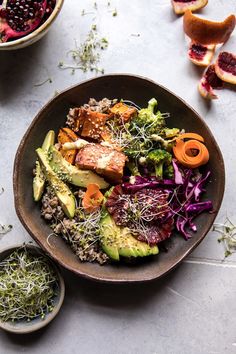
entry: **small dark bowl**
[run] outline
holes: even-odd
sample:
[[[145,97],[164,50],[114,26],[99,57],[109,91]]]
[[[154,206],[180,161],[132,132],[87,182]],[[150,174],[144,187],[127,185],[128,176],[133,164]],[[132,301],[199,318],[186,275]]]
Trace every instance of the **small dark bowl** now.
[[[52,261],[49,257],[45,256],[44,252],[40,248],[33,245],[28,244],[24,246],[33,256],[43,256],[48,264],[54,271],[58,280],[58,285],[57,294],[54,299],[54,306],[53,311],[46,313],[44,320],[39,317],[34,319],[30,321],[25,321],[23,320],[15,322],[5,321],[0,320],[0,327],[6,331],[13,333],[20,334],[24,334],[33,332],[38,330],[44,327],[50,323],[56,316],[60,310],[61,306],[62,306],[65,294],[65,285],[59,269]],[[12,253],[22,246],[17,244],[16,246],[12,246],[5,249],[0,252],[0,261],[1,261],[8,257]]]
[[[16,155],[14,169],[14,192],[16,212],[22,223],[26,229],[41,247],[63,266],[81,276],[99,281],[120,282],[130,282],[147,281],[161,277],[175,267],[203,240],[213,223],[221,204],[224,192],[225,178],[224,162],[219,148],[209,128],[200,116],[182,100],[170,91],[148,79],[131,75],[121,75],[117,74],[99,77],[82,83],[63,92],[50,101],[37,115],[28,129],[21,142]],[[40,206],[33,201],[32,192],[32,171],[36,158],[35,149],[41,145],[47,131],[52,129],[57,131],[65,122],[66,116],[70,107],[81,105],[88,101],[91,96],[99,100],[104,97],[128,99],[135,102],[142,107],[146,106],[149,99],[153,97],[157,98],[160,111],[171,113],[171,118],[168,118],[168,126],[183,128],[187,131],[200,133],[204,138],[210,153],[210,160],[205,169],[212,172],[204,198],[212,200],[214,207],[214,213],[204,213],[195,219],[198,229],[190,240],[186,241],[180,236],[176,234],[170,239],[167,253],[162,252],[157,256],[147,259],[134,265],[128,264],[107,265],[103,266],[89,263],[81,263],[66,243],[59,237],[50,237],[50,246],[47,241],[47,237],[51,232],[50,228],[40,216]]]

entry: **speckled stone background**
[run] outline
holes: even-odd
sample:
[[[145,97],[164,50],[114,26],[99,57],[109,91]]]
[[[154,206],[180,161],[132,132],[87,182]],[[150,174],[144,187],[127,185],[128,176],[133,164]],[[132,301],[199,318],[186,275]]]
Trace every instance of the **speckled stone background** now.
[[[172,11],[169,0],[113,0],[108,8],[107,1],[97,0],[98,10],[94,10],[92,0],[66,0],[62,12],[46,37],[31,47],[14,52],[0,52],[0,186],[4,187],[4,192],[0,197],[0,223],[13,224],[13,230],[0,240],[0,248],[31,239],[21,225],[15,214],[12,187],[12,170],[16,149],[25,131],[37,112],[55,93],[95,75],[78,71],[73,75],[58,68],[58,64],[61,60],[68,61],[67,52],[74,47],[74,40],[83,41],[92,24],[96,22],[100,35],[109,38],[109,48],[102,53],[101,64],[106,73],[119,72],[139,74],[150,78],[167,87],[188,102],[205,120],[216,137],[224,156],[226,168],[226,187],[224,200],[216,222],[224,222],[226,214],[236,223],[236,180],[235,176],[236,164],[235,147],[236,125],[236,107],[235,90],[229,89],[219,91],[219,100],[212,102],[205,102],[199,95],[196,87],[202,71],[187,60],[187,42],[182,29],[182,17],[176,17]],[[99,284],[83,280],[65,271],[66,289],[66,296],[63,308],[57,318],[46,328],[34,334],[23,336],[12,335],[0,331],[0,354],[18,353],[51,354],[77,353],[99,354],[236,354],[236,257],[232,256],[223,263],[224,251],[217,241],[217,235],[210,232],[203,242],[182,265],[165,278],[159,281],[142,285],[128,286],[122,285],[116,286]],[[236,9],[235,0],[209,0],[209,5],[200,12],[210,19],[222,20]],[[223,48],[235,52],[236,44],[235,33]],[[51,77],[52,83],[47,82],[41,86],[34,86]],[[112,17],[112,11],[117,8],[117,17]],[[80,16],[83,9],[91,14]]]

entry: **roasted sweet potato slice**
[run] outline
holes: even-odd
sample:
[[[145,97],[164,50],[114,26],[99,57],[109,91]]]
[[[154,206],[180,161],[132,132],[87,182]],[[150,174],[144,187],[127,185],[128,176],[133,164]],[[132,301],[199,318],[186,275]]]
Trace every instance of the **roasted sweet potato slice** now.
[[[58,137],[58,141],[59,143],[64,144],[66,142],[76,141],[78,138],[78,136],[69,128],[62,128],[59,130]]]
[[[130,107],[123,103],[124,102],[120,102],[116,104],[110,109],[111,113],[115,114],[117,117],[118,115],[120,119],[121,117],[122,122],[126,123],[126,122],[130,121],[133,117],[137,115],[137,109],[133,107]]]
[[[61,128],[59,131],[58,138],[58,142],[63,145],[64,143],[69,142],[75,141],[79,138],[78,137],[70,128]],[[65,151],[61,149],[60,150],[60,151],[62,155],[69,163],[74,164],[77,152],[78,151],[74,149]]]
[[[104,114],[99,112],[88,110],[84,110],[84,118],[83,127],[82,129],[81,136],[84,137],[90,138],[96,140],[100,140],[102,131],[105,129],[105,124],[109,116],[108,114]]]

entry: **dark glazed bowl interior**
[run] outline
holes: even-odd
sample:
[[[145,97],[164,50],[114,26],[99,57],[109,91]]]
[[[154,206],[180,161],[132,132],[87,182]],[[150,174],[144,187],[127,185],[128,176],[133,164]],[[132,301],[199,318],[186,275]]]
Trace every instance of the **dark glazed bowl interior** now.
[[[68,269],[82,276],[96,280],[116,282],[124,282],[145,281],[158,278],[171,270],[189,254],[203,239],[211,227],[220,207],[224,192],[225,174],[223,159],[219,148],[212,134],[207,126],[197,113],[178,97],[163,87],[145,78],[128,75],[107,75],[84,82],[61,93],[48,103],[39,113],[31,124],[21,142],[16,155],[14,169],[14,191],[16,211],[23,225],[40,246],[57,261]],[[212,172],[204,198],[212,200],[214,207],[214,213],[204,213],[195,219],[198,230],[189,241],[185,241],[180,235],[176,234],[170,239],[167,253],[163,252],[138,264],[117,264],[101,266],[97,264],[87,263],[81,263],[66,243],[59,237],[50,237],[50,246],[46,238],[51,232],[50,228],[40,216],[40,206],[33,201],[32,192],[32,171],[36,158],[35,149],[42,145],[44,137],[48,130],[52,129],[56,131],[65,123],[66,116],[70,107],[82,105],[88,101],[91,96],[98,100],[104,98],[121,98],[133,101],[142,107],[146,106],[149,99],[155,97],[158,101],[159,109],[163,112],[169,112],[171,116],[168,120],[168,126],[182,128],[190,132],[196,132],[203,136],[210,153],[210,160],[205,169]]]

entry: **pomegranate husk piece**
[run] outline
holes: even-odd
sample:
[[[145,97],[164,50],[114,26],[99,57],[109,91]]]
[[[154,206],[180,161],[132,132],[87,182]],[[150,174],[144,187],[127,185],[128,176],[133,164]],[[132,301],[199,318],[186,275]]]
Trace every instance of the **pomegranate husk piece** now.
[[[215,65],[213,64],[209,66],[203,76],[198,86],[198,89],[200,93],[202,96],[203,97],[210,100],[219,98],[218,97],[215,93],[214,90],[215,89],[219,89],[223,87],[223,83],[221,79],[219,79],[215,72]]]
[[[183,21],[184,31],[194,42],[201,43],[202,45],[217,44],[226,42],[229,38],[235,27],[236,21],[235,15],[231,15],[226,18],[223,22],[216,22],[203,19],[192,14],[191,10],[187,10],[184,15]]]
[[[15,23],[14,21],[12,25],[9,24],[9,23],[11,19],[9,18],[8,18],[10,10],[8,10],[8,4],[7,2],[6,9],[1,6],[0,7],[0,43],[3,43],[9,41],[10,39],[14,39],[22,37],[34,31],[40,24],[45,13],[47,6],[47,0],[42,0],[42,2],[38,4],[41,5],[39,10],[36,10],[33,18],[28,15],[29,17],[23,19],[23,26],[27,29],[23,30],[17,30],[17,28],[19,28],[19,24]],[[24,3],[23,5],[19,4],[20,5],[23,6],[28,3]],[[12,28],[16,26],[16,29]],[[19,3],[22,1],[18,1]],[[20,27],[22,27],[21,23]]]
[[[188,52],[188,56],[191,62],[195,64],[196,65],[206,67],[210,64],[213,58],[215,50],[216,45],[207,45],[205,46],[201,44],[196,43],[192,41],[190,44]]]
[[[190,10],[194,12],[195,11],[200,9],[204,7],[208,4],[208,0],[193,0],[177,1],[173,0],[171,1],[174,12],[178,15],[181,15],[185,13],[185,11],[189,9]]]
[[[215,66],[215,71],[217,76],[222,80],[228,83],[232,84],[236,84],[236,55],[232,53],[226,52],[221,52],[218,57]]]

